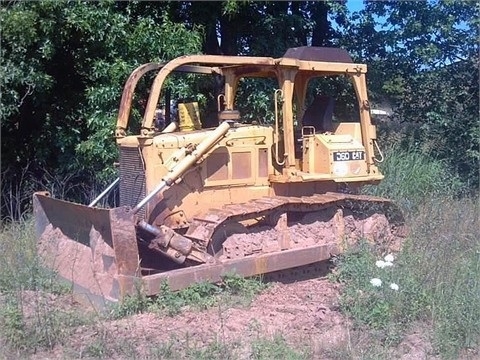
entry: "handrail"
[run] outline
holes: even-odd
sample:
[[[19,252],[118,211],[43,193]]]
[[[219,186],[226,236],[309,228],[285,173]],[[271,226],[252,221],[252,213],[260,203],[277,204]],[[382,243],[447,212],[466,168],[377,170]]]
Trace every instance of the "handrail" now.
[[[283,161],[279,161],[278,159],[279,145],[279,136],[278,115],[278,95],[283,96],[283,91],[280,89],[276,89],[274,94],[275,114],[275,138],[276,136],[275,143],[275,161],[279,166],[283,166],[285,163],[285,155]]]

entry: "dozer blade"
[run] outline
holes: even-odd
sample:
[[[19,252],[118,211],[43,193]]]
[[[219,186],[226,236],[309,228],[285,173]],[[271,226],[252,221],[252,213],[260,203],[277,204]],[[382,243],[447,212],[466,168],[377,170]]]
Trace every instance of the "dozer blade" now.
[[[133,214],[123,207],[110,209],[92,208],[85,206],[51,198],[47,193],[34,193],[33,198],[33,203],[38,251],[44,265],[52,269],[62,278],[73,284],[73,291],[89,301],[97,307],[103,307],[107,301],[115,301],[134,291],[139,275],[139,260]]]

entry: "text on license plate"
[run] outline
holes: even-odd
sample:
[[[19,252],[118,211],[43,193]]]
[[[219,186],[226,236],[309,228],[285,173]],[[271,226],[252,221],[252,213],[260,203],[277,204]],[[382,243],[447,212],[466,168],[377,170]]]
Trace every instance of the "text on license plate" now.
[[[333,160],[336,161],[347,161],[360,160],[364,160],[365,158],[365,152],[363,151],[342,151],[338,152],[333,152]]]

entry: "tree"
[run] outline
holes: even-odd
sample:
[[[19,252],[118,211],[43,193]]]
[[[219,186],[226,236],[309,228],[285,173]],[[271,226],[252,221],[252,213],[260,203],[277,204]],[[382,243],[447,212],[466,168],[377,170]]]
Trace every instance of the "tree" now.
[[[15,183],[27,167],[38,182],[47,173],[59,175],[75,172],[80,174],[77,182],[106,178],[113,172],[113,161],[117,158],[113,135],[120,96],[124,83],[131,71],[140,64],[153,61],[164,61],[183,54],[200,52],[202,35],[198,28],[187,29],[183,24],[175,24],[159,12],[144,10],[146,14],[138,17],[135,13],[142,4],[134,3],[116,3],[112,1],[88,2],[41,1],[1,3],[0,11],[2,28],[0,65],[1,109],[0,113],[2,137],[2,178]]]
[[[386,1],[366,1],[364,10],[353,14],[344,29],[345,36],[341,41],[357,58],[369,64],[369,73],[371,97],[378,102],[389,100],[395,109],[395,119],[405,124],[406,133],[405,142],[412,143],[431,155],[451,162],[454,171],[458,171],[474,186],[478,186],[478,164],[480,159],[479,144],[480,138],[478,121],[479,107],[478,79],[479,59],[479,35],[480,3],[443,0],[408,2]]]
[[[203,52],[207,54],[242,55],[269,56],[282,56],[289,47],[306,45],[323,46],[330,44],[335,33],[330,22],[329,15],[335,14],[344,8],[344,2],[324,1],[307,1],[291,2],[287,1],[273,2],[267,2],[249,1],[241,2],[229,0],[216,2],[206,1],[176,2],[166,10],[173,21],[183,23],[192,26],[197,25],[204,29],[205,35],[203,46]]]

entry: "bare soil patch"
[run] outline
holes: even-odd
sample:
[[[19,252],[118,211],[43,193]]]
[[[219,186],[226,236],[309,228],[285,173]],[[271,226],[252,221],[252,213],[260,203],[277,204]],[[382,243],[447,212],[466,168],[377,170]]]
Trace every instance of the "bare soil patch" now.
[[[97,358],[121,359],[134,358],[166,358],[170,354],[173,359],[184,349],[191,348],[201,349],[218,343],[234,349],[234,359],[252,359],[251,343],[259,339],[272,339],[280,335],[292,349],[308,349],[308,359],[340,359],[361,358],[362,351],[351,349],[363,342],[367,348],[370,340],[366,334],[352,328],[352,324],[338,310],[340,286],[329,281],[324,275],[317,278],[296,280],[285,278],[285,283],[274,282],[247,306],[221,303],[214,307],[203,310],[184,308],[180,314],[169,316],[159,313],[144,313],[117,320],[98,320],[76,325],[74,320],[69,326],[68,337],[49,350],[40,350],[30,355],[31,359]],[[36,316],[47,308],[68,313],[80,313],[89,317],[89,311],[70,297],[24,291],[22,298],[26,322],[34,321]],[[432,359],[430,346],[423,333],[415,332],[407,337],[394,351],[389,352],[389,358],[408,359]]]

